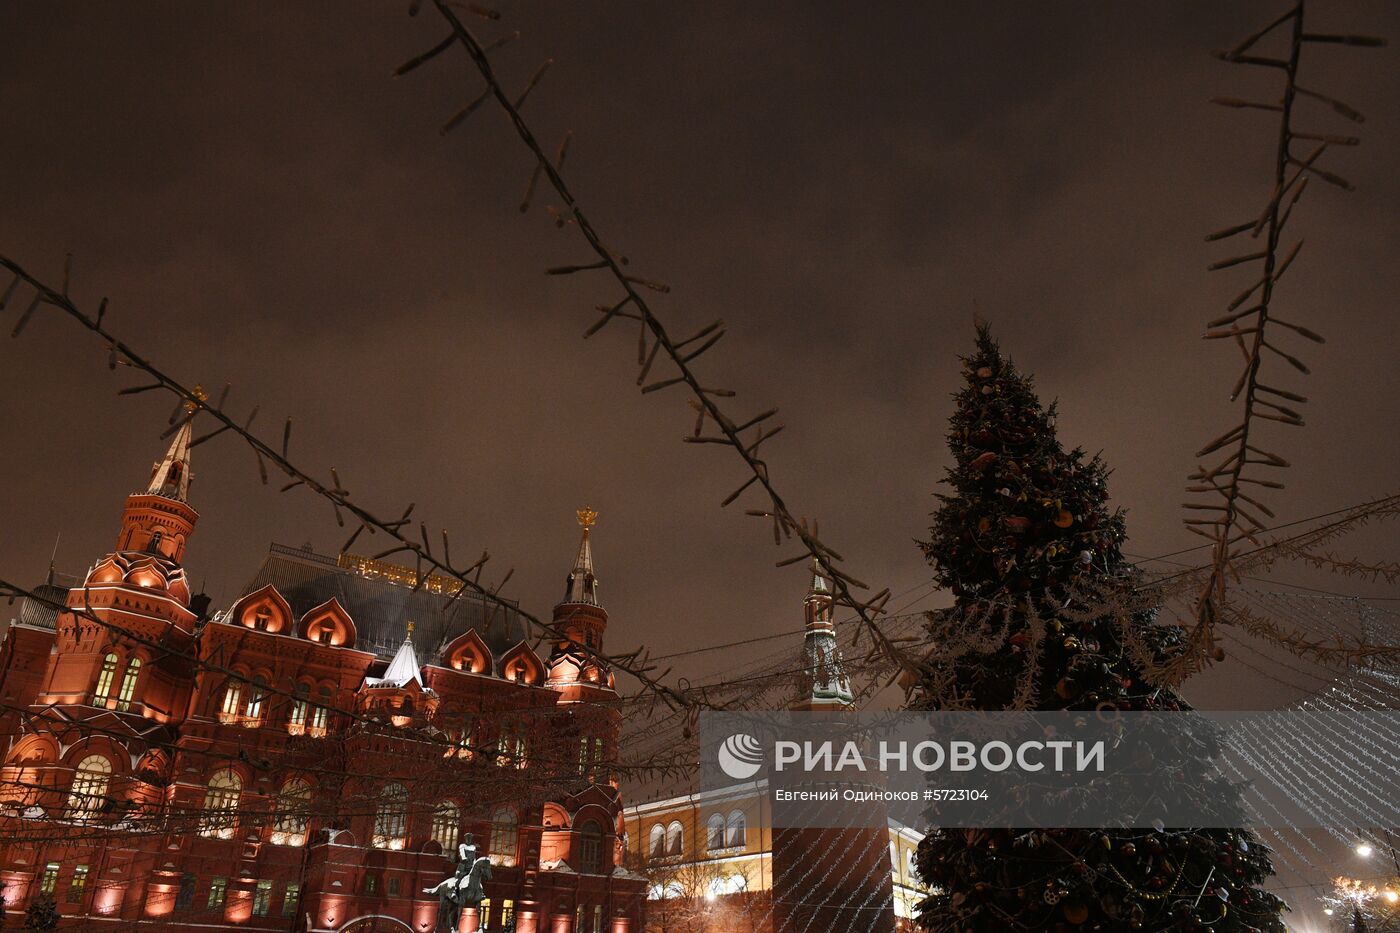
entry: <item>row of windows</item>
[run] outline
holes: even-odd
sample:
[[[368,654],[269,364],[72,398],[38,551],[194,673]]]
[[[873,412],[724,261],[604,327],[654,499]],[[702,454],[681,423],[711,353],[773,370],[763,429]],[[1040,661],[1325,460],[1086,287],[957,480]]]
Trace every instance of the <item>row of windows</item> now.
[[[81,904],[91,868],[85,864],[79,864],[74,867],[74,871],[65,898],[66,902],[73,904]],[[48,862],[40,876],[39,887],[41,894],[52,897],[56,892],[58,877],[62,865],[58,862]]]
[[[217,715],[221,722],[236,722],[249,728],[262,725],[268,712],[269,687],[267,679],[259,674],[249,685],[235,680],[227,683],[220,701]],[[317,703],[310,703],[310,684],[298,683],[295,688],[288,721],[288,731],[294,734],[324,735],[327,729],[332,693],[330,686],[323,685],[318,688]],[[246,703],[244,699],[245,685],[247,689]]]
[[[735,809],[726,818],[718,813],[711,814],[707,822],[706,844],[709,850],[715,850],[745,846],[747,829],[745,813]],[[650,828],[648,851],[652,857],[681,855],[684,850],[684,830],[680,822],[672,821],[669,825],[655,824]]]
[[[65,897],[66,903],[81,904],[91,869],[86,863],[75,866]],[[195,874],[182,874],[175,898],[174,909],[179,912],[194,908],[197,879]],[[269,880],[257,880],[253,893],[252,916],[268,916],[274,883]],[[205,909],[215,910],[223,908],[227,897],[228,877],[216,876],[211,880],[204,904]],[[61,866],[60,862],[48,862],[40,876],[39,889],[41,894],[52,897],[55,893]],[[299,882],[288,882],[284,887],[281,913],[283,917],[295,916],[301,887]]]
[[[216,772],[209,780],[201,809],[198,830],[202,836],[232,838],[237,827],[243,780],[235,771],[226,769]],[[108,758],[91,754],[78,763],[65,812],[68,819],[87,821],[99,814],[106,803],[112,768]],[[295,777],[284,783],[275,798],[275,819],[271,841],[279,845],[304,845],[311,812],[312,788],[308,782]],[[375,812],[372,846],[399,850],[407,844],[409,791],[401,784],[391,783],[381,791]],[[518,854],[518,820],[513,809],[502,807],[493,814],[489,852],[513,860]],[[430,828],[431,836],[447,852],[457,846],[462,816],[456,804],[445,800],[434,809]],[[598,827],[596,847],[601,852],[601,831]]]
[[[113,697],[113,689],[117,672],[121,658],[114,652],[110,652],[104,656],[94,694],[94,701],[99,705],[104,705]],[[130,709],[142,663],[141,658],[133,657],[128,660],[119,689],[116,694],[117,708],[123,711]]]
[[[187,911],[194,908],[196,901],[197,876],[187,872],[181,878],[174,905],[175,911]],[[269,915],[273,890],[273,881],[264,879],[256,881],[253,893],[251,912],[253,916],[262,917]],[[214,876],[202,905],[205,910],[220,910],[225,906],[228,892],[228,878],[224,876]],[[283,918],[296,916],[301,886],[299,882],[287,882],[284,886],[280,913]]]

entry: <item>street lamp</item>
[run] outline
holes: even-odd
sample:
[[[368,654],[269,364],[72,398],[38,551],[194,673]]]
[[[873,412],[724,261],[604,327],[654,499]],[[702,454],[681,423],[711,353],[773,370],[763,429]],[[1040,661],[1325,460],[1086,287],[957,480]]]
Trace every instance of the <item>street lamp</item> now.
[[[1363,858],[1369,858],[1373,852],[1372,846],[1366,843],[1360,843],[1355,849],[1357,855]]]

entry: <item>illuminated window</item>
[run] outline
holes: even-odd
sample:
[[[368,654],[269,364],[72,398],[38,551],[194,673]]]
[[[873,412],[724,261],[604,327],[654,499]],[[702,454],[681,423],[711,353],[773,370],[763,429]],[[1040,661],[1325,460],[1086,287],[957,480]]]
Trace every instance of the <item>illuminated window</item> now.
[[[271,838],[272,844],[298,846],[305,843],[312,792],[311,787],[306,781],[294,778],[286,782],[279,791],[276,798],[276,818]]]
[[[206,905],[208,909],[212,910],[222,908],[225,902],[227,887],[227,878],[220,876],[212,878]]]
[[[204,800],[199,828],[200,835],[222,838],[232,838],[237,824],[237,817],[241,791],[241,779],[235,772],[226,769],[215,773],[210,779]]]
[[[239,682],[231,680],[226,684],[218,716],[222,722],[231,722],[237,719],[240,711],[241,686]]]
[[[593,910],[593,927],[594,933],[604,933],[602,922],[602,905],[595,904]]]
[[[518,819],[513,809],[502,807],[493,814],[489,850],[490,854],[498,858],[502,864],[513,865],[518,853]]]
[[[573,928],[576,931],[582,931],[583,927],[584,909],[583,905],[576,906],[574,925]]]
[[[300,895],[300,883],[296,882],[288,882],[286,886],[283,898],[281,914],[284,918],[296,916]]]
[[[519,769],[527,768],[528,760],[527,754],[528,750],[526,738],[523,733],[513,728],[508,727],[501,734],[498,742],[496,764],[501,767],[513,767]]]
[[[592,780],[596,779],[596,771],[603,762],[604,754],[604,739],[600,737],[581,736],[580,740],[579,755],[579,774]]]
[[[602,849],[603,833],[600,825],[595,820],[588,820],[577,830],[577,839],[579,846],[579,853],[574,866],[578,872],[590,874],[599,874],[602,868]]]
[[[110,696],[113,683],[119,660],[117,653],[108,653],[104,658],[94,694],[94,699],[100,703],[105,702]]]
[[[318,692],[318,705],[313,706],[311,726],[308,734],[318,736],[325,736],[329,712],[328,708],[331,698],[331,691],[329,687],[323,685]]]
[[[478,917],[477,919],[478,929],[483,931],[489,929],[490,921],[491,902],[490,898],[485,898],[478,904]]]
[[[85,864],[80,864],[75,866],[73,875],[67,893],[67,902],[71,904],[81,904],[89,872],[89,866]]]
[[[503,929],[511,927],[514,921],[514,901],[511,899],[503,899],[501,904],[500,917],[500,924]]]
[[[272,887],[272,880],[259,880],[256,884],[252,906],[252,915],[258,917],[267,916],[270,904]]]
[[[302,683],[295,687],[295,699],[292,705],[289,723],[289,732],[298,735],[303,733],[306,723],[308,707],[309,685]]]
[[[659,857],[666,854],[665,845],[665,828],[660,824],[655,824],[650,828],[648,851],[652,857]]]
[[[714,814],[707,820],[707,848],[713,850],[725,848],[724,818],[719,814]]]
[[[406,842],[408,792],[402,784],[392,783],[383,788],[376,809],[372,845],[379,848],[402,849]]]
[[[726,845],[730,847],[746,846],[746,816],[742,811],[736,810],[729,814],[727,822],[727,832]]]
[[[684,836],[682,825],[678,822],[671,822],[666,829],[666,855],[679,855],[683,852]]]
[[[431,838],[439,843],[444,852],[450,852],[454,850],[457,843],[460,821],[459,811],[456,805],[449,801],[444,801],[438,805],[434,812],[431,827]]]
[[[364,879],[363,884],[363,893],[368,894],[373,894],[377,892],[378,884],[378,877],[373,874],[367,874]]]
[[[131,657],[128,662],[125,674],[118,697],[118,710],[129,711],[142,664],[141,658]]]
[[[265,711],[267,695],[267,680],[262,675],[255,677],[250,689],[245,712],[244,726],[252,727],[260,724]]]
[[[92,755],[81,760],[76,768],[66,809],[66,817],[71,820],[86,821],[95,818],[104,804],[108,802],[106,797],[111,775],[111,764],[104,756]]]
[[[190,909],[193,905],[197,880],[197,876],[191,873],[186,873],[181,876],[174,907],[178,911],[185,911]]]
[[[49,862],[46,865],[40,881],[40,892],[44,895],[50,896],[55,892],[58,877],[61,866],[59,862]]]

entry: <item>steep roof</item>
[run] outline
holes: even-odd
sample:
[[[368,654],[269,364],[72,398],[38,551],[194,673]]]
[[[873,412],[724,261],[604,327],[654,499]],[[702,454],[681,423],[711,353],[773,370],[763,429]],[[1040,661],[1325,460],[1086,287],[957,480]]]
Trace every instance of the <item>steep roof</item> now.
[[[187,502],[190,483],[193,474],[189,464],[192,442],[192,419],[187,419],[177,431],[164,457],[153,465],[152,476],[145,494]]]
[[[408,622],[415,622],[414,640],[424,648],[424,658],[431,664],[446,644],[469,629],[475,629],[493,653],[499,656],[529,636],[527,625],[515,610],[486,604],[480,597],[465,595],[454,601],[447,595],[360,574],[338,565],[337,558],[316,553],[309,548],[294,548],[274,543],[257,573],[240,595],[251,593],[271,583],[288,602],[295,618],[335,597],[353,619],[358,636],[356,647],[389,659],[399,652]]]
[[[419,662],[410,636],[405,638],[382,676],[366,678],[366,685],[399,688],[405,687],[410,681],[416,681],[420,687],[424,686],[421,675]]]

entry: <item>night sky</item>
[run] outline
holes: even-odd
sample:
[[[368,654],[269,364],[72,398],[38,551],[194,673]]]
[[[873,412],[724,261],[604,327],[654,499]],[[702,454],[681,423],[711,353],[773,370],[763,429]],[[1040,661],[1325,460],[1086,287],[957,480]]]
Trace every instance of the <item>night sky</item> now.
[[[1183,480],[1201,443],[1231,423],[1235,351],[1198,338],[1249,273],[1204,271],[1232,249],[1203,242],[1204,233],[1256,214],[1270,186],[1275,117],[1209,106],[1210,94],[1272,93],[1276,78],[1209,57],[1276,14],[1275,3],[867,5],[510,4],[503,26],[525,32],[497,61],[518,87],[546,56],[556,62],[525,110],[548,145],[575,131],[566,174],[605,239],[675,291],[655,303],[677,334],[724,317],[730,335],[699,364],[708,382],[740,390],[736,416],[780,405],[787,432],[767,450],[777,482],[796,512],[814,517],[857,576],[901,594],[891,605],[940,605],[916,546],[947,458],[942,434],[977,314],[991,321],[1005,348],[1061,406],[1061,438],[1106,455],[1116,502],[1130,509],[1130,554],[1159,555],[1196,544],[1180,527]],[[631,327],[580,340],[595,304],[616,298],[602,277],[546,278],[545,267],[591,259],[575,233],[518,208],[531,165],[502,115],[488,106],[444,139],[437,127],[480,90],[472,68],[455,52],[400,80],[390,71],[442,35],[436,16],[406,17],[406,4],[47,4],[0,7],[0,250],[57,281],[66,251],[75,254],[75,296],[89,307],[110,295],[110,325],[183,381],[233,385],[232,410],[261,406],[258,424],[274,444],[293,415],[293,457],[322,476],[335,466],[358,501],[387,516],[414,500],[432,528],[450,527],[457,556],[491,550],[490,579],[516,568],[507,593],[542,614],[560,597],[584,503],[601,512],[594,540],[614,648],[687,649],[800,627],[804,572],[777,568],[767,526],[717,504],[745,476],[732,452],[680,444],[693,419],[678,392],[638,396]],[[1266,436],[1294,462],[1290,491],[1272,499],[1284,522],[1394,491],[1397,229],[1400,74],[1394,52],[1309,47],[1302,79],[1366,112],[1363,146],[1328,156],[1358,192],[1313,184],[1292,225],[1309,243],[1280,288],[1278,310],[1327,334],[1326,347],[1301,346],[1316,374],[1279,378],[1314,397],[1303,432],[1279,427]],[[107,372],[103,346],[51,312],[1,349],[0,569],[25,583],[41,580],[58,534],[58,568],[79,572],[111,546],[123,497],[145,480],[171,405],[163,396],[116,397],[137,375]],[[252,454],[225,437],[196,450],[193,499],[202,516],[186,565],[223,606],[252,575],[270,540],[335,552],[346,535],[316,498],[260,486]],[[1315,28],[1400,36],[1400,6],[1317,2]],[[1242,705],[1273,688],[1232,669],[1219,705]],[[747,649],[681,667],[702,675],[748,659]],[[1387,594],[1362,582],[1298,577],[1326,589]],[[1320,131],[1354,131],[1329,113],[1309,109]],[[1357,546],[1395,545],[1384,529]]]

